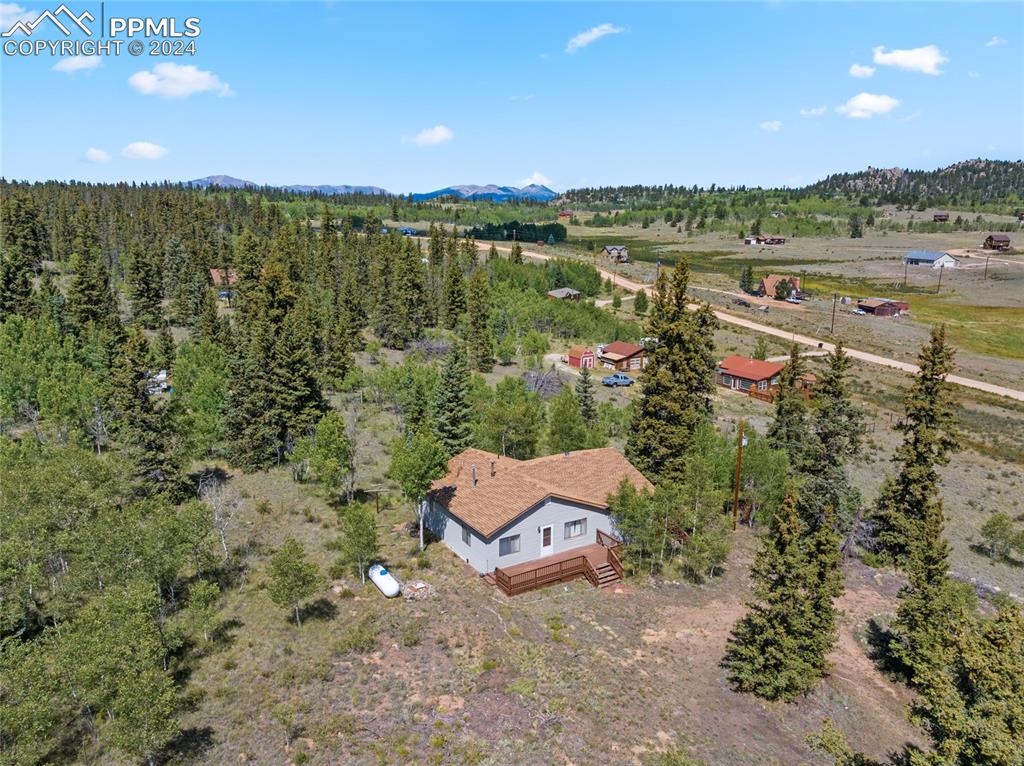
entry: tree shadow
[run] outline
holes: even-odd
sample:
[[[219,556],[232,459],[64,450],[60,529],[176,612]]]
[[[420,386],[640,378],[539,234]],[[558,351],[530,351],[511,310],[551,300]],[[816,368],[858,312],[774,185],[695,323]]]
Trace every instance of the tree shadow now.
[[[865,639],[869,649],[867,655],[874,663],[877,669],[886,676],[904,681],[908,680],[908,668],[893,654],[893,646],[895,638],[888,626],[883,624],[875,617],[868,620],[865,635]]]
[[[1015,558],[1009,554],[1000,555],[994,553],[986,546],[977,543],[973,543],[968,546],[975,553],[989,559],[993,562],[998,562],[1017,569],[1024,568],[1024,561]]]
[[[304,622],[311,620],[316,620],[329,621],[336,618],[338,610],[335,604],[324,596],[301,607],[299,611],[300,619]]]
[[[233,645],[237,637],[235,631],[243,626],[245,623],[235,618],[219,622],[209,633],[209,643],[219,649],[225,649]]]
[[[194,763],[214,746],[214,730],[210,726],[185,728],[166,744],[161,755],[156,761],[161,764],[184,763]]]

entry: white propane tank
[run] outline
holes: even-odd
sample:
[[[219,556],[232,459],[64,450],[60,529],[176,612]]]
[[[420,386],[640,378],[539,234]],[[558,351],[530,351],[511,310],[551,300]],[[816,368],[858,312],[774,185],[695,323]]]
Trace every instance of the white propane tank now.
[[[400,591],[400,585],[393,575],[381,564],[374,564],[369,568],[368,573],[370,579],[386,597],[391,598],[399,595]]]

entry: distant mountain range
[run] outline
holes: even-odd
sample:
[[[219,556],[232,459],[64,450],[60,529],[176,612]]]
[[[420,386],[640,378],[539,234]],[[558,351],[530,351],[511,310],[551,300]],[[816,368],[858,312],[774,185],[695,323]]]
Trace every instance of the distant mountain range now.
[[[454,197],[469,200],[508,201],[515,200],[525,200],[546,202],[556,198],[558,193],[543,185],[532,184],[522,188],[490,184],[485,186],[473,185],[463,185],[451,186],[425,193],[413,194],[413,200],[425,201],[443,197]],[[390,191],[374,186],[326,185],[287,185],[271,187],[294,193],[332,195],[364,194],[371,195],[391,195]],[[215,186],[226,188],[260,188],[260,184],[226,175],[214,175],[185,182],[189,186],[200,188]]]
[[[502,201],[516,200],[549,201],[558,197],[558,193],[543,185],[533,184],[521,188],[509,186],[499,186],[491,184],[486,186],[470,185],[451,186],[430,192],[411,195],[414,200],[429,200],[441,197],[454,197],[471,200],[479,200]]]

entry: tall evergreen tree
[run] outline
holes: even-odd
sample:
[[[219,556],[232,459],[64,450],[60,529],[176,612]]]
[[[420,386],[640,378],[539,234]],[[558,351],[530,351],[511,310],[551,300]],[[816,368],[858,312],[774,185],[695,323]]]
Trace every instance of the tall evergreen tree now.
[[[519,265],[523,264],[523,250],[521,244],[516,240],[511,247],[510,256],[510,262]]]
[[[466,364],[465,352],[459,344],[455,344],[447,354],[442,366],[434,403],[433,414],[434,432],[449,456],[463,452],[469,445],[471,430],[471,411],[469,401],[469,371]]]
[[[70,316],[80,329],[91,323],[101,327],[116,329],[113,325],[120,325],[116,300],[111,284],[110,274],[91,216],[84,209],[78,214],[76,235],[73,242],[73,252],[71,260],[72,277],[69,284],[67,296],[67,305]]]
[[[274,380],[270,373],[274,352],[274,328],[266,319],[259,318],[244,328],[233,359],[229,386],[228,427],[232,461],[248,472],[267,468],[281,457],[278,424],[281,418],[275,397]]]
[[[278,426],[279,439],[286,447],[300,437],[309,433],[326,408],[315,374],[313,358],[314,329],[309,302],[302,297],[285,317],[280,326],[273,351],[273,383],[274,399],[281,416]]]
[[[27,311],[30,297],[32,293],[32,264],[25,250],[7,245],[0,245],[0,322],[15,314],[23,314]]]
[[[831,599],[837,588],[834,575],[823,556],[813,564],[806,549],[804,529],[797,512],[795,498],[790,494],[781,507],[751,567],[751,575],[755,582],[755,601],[748,605],[748,613],[734,626],[723,663],[737,689],[769,699],[790,701],[810,690],[827,668],[825,654],[835,641]]]
[[[467,299],[468,319],[466,331],[466,340],[470,368],[483,372],[491,371],[494,364],[494,339],[490,324],[491,301],[487,272],[482,268],[477,268],[470,279]]]
[[[457,259],[450,257],[445,274],[443,300],[443,324],[445,329],[452,330],[458,325],[462,315],[466,310],[467,306],[466,297],[466,281],[464,275]]]
[[[658,339],[657,345],[649,352],[649,361],[641,376],[641,395],[636,404],[626,449],[627,457],[652,480],[678,478],[684,473],[686,456],[692,446],[696,429],[710,417],[713,388],[713,335],[717,323],[707,305],[692,313],[687,308],[688,267],[684,260],[675,267],[671,284],[663,270],[656,283],[651,315],[647,325],[647,334]]]
[[[944,325],[932,329],[931,338],[919,356],[919,372],[905,398],[905,418],[897,427],[905,439],[893,458],[899,469],[895,478],[887,480],[870,517],[880,549],[899,563],[907,558],[914,530],[922,525],[937,494],[939,477],[937,469],[947,463],[951,453],[958,445],[955,423],[955,411],[946,378],[953,370],[953,349],[947,345]]]
[[[575,386],[575,392],[579,405],[580,414],[584,421],[589,426],[595,425],[597,420],[597,408],[595,403],[594,394],[593,376],[591,374],[589,368],[583,367],[577,380]]]
[[[143,248],[137,241],[129,247],[127,262],[128,271],[129,293],[133,319],[149,329],[157,327],[161,314],[162,284],[156,261]]]
[[[774,417],[767,434],[770,445],[775,448],[785,450],[789,456],[791,466],[798,471],[804,467],[808,430],[807,404],[800,389],[801,382],[807,371],[798,346],[794,343],[791,348],[789,360],[780,374],[780,381],[774,404]]]

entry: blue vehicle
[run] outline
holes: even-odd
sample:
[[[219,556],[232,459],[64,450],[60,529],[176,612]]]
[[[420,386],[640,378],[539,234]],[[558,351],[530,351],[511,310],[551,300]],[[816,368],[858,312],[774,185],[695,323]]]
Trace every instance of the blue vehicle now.
[[[634,379],[622,372],[618,372],[609,376],[603,377],[601,382],[604,386],[611,387],[630,386],[634,384]]]

